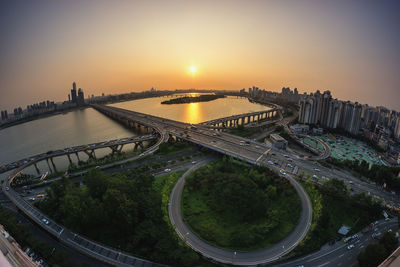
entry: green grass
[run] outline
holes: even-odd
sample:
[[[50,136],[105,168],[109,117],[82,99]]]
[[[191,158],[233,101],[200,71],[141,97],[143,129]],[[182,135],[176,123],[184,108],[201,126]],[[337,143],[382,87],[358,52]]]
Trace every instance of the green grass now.
[[[191,190],[185,186],[183,193],[181,207],[184,219],[191,229],[201,238],[217,246],[225,248],[246,251],[269,247],[286,237],[294,228],[298,221],[301,209],[299,198],[294,189],[290,186],[285,185],[284,191],[279,193],[275,199],[270,199],[266,207],[267,215],[259,217],[254,220],[244,220],[243,217],[239,216],[237,211],[226,203],[218,202],[210,195],[201,190]],[[249,239],[239,244],[231,239],[236,235]],[[216,205],[227,208],[215,210]],[[247,167],[240,166],[237,171],[239,176],[240,170]],[[264,233],[260,239],[259,234],[261,231]],[[282,179],[277,176],[272,179]]]

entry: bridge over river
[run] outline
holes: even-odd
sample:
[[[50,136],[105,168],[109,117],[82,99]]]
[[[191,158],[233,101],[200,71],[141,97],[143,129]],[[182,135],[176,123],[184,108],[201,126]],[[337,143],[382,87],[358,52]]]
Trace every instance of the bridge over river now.
[[[160,144],[167,141],[171,136],[188,141],[211,150],[242,160],[255,165],[267,165],[273,155],[277,158],[285,158],[282,152],[264,144],[229,134],[217,132],[203,124],[193,125],[141,113],[108,106],[93,105],[93,108],[131,128],[145,127],[154,135],[158,135],[158,141],[146,151],[138,156],[139,157],[155,152]],[[118,250],[107,247],[77,234],[49,219],[49,224],[45,224],[42,220],[47,217],[19,196],[10,185],[15,177],[25,168],[41,160],[50,158],[55,155],[44,153],[41,157],[25,163],[17,169],[13,173],[2,185],[3,192],[24,213],[48,232],[65,244],[101,261],[118,266],[163,266],[133,256]],[[243,252],[236,252],[215,247],[201,240],[194,235],[187,235],[185,241],[194,249],[206,257],[219,262],[245,266],[272,262],[279,259],[294,249],[305,236],[311,224],[312,208],[310,201],[305,191],[290,173],[284,176],[294,186],[301,199],[302,209],[299,223],[287,237],[278,244],[262,250]],[[175,223],[177,234],[187,233],[187,227],[174,217],[170,219]],[[174,214],[180,213],[179,201],[169,208],[174,210]],[[279,173],[279,168],[275,166],[268,166],[274,171]]]

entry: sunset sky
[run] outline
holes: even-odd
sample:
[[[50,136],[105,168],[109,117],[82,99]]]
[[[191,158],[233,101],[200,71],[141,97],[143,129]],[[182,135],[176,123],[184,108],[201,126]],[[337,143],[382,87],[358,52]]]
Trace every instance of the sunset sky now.
[[[0,5],[0,109],[9,109],[45,100],[65,101],[74,80],[87,94],[109,94],[147,90],[152,87],[159,89],[194,88],[219,89],[239,89],[253,85],[270,90],[278,91],[284,86],[297,87],[300,91],[331,90],[334,97],[376,105],[383,105],[400,111],[400,1],[301,1],[216,1],[86,1],[2,1]],[[190,72],[191,65],[198,69],[194,74]]]

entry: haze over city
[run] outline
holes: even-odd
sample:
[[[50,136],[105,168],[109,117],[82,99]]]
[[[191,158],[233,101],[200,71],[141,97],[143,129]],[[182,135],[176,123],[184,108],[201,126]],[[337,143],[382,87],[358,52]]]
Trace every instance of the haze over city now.
[[[269,266],[280,267],[400,267],[400,0],[251,0],[176,0],[166,1],[112,0],[36,1],[16,0],[0,2],[0,267],[83,266],[93,267],[120,266],[163,267]]]
[[[283,87],[298,88],[299,92],[312,92],[317,89],[330,91],[339,99],[357,101],[371,105],[383,105],[400,111],[400,86],[400,52],[399,17],[400,5],[398,1],[119,1],[8,1],[1,3],[0,16],[2,41],[0,45],[0,109],[10,109],[45,100],[65,101],[72,80],[78,82],[87,95],[114,94],[135,91],[143,91],[153,87],[160,89],[192,88],[237,90],[253,85],[277,92]],[[196,67],[196,72],[190,72],[190,66]]]

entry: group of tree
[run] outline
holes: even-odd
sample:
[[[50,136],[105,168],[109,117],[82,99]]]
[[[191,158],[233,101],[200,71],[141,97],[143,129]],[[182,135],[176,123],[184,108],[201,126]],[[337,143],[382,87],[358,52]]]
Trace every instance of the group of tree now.
[[[354,194],[350,195],[348,189],[342,180],[332,179],[322,185],[313,184],[310,179],[307,179],[305,186],[309,195],[313,202],[313,221],[311,229],[305,240],[294,252],[298,256],[310,253],[338,236],[337,231],[343,223],[343,220],[348,219],[350,214],[352,214],[356,222],[352,227],[354,232],[359,231],[373,221],[382,217],[382,209],[379,203],[369,196],[364,194]]]
[[[182,104],[189,103],[202,102],[206,102],[214,100],[219,98],[223,98],[227,97],[225,95],[213,94],[204,94],[206,95],[202,95],[191,97],[185,97],[175,98],[170,100],[162,101],[161,104]]]
[[[190,194],[193,192],[199,192],[208,199],[207,206],[218,214],[231,220],[227,223],[240,225],[255,222],[253,226],[247,229],[236,232],[231,236],[230,247],[244,247],[253,245],[263,239],[277,227],[282,219],[282,212],[284,212],[288,219],[295,226],[299,217],[300,201],[294,189],[288,181],[275,174],[267,168],[263,167],[248,167],[243,164],[236,163],[230,158],[223,157],[223,160],[215,161],[199,169],[187,178],[185,184],[185,190]],[[285,211],[277,210],[277,202],[284,201],[290,203],[290,210]],[[197,215],[190,210],[185,208],[184,210],[186,218],[196,220]]]
[[[179,244],[178,239],[167,223],[163,218],[161,207],[161,194],[152,187],[155,177],[137,168],[125,173],[106,174],[95,169],[88,172],[84,178],[84,186],[79,187],[65,177],[51,184],[48,190],[46,199],[38,203],[39,208],[58,222],[76,232],[102,243],[157,262],[187,266],[193,265],[198,259],[198,255],[188,248]]]
[[[352,170],[359,174],[359,175],[364,176],[380,185],[386,184],[386,188],[387,187],[400,193],[400,179],[398,176],[400,172],[400,167],[389,167],[387,166],[374,164],[371,166],[365,161],[359,161],[345,160],[343,161],[335,159],[330,159],[330,162],[337,166],[347,168]]]
[[[393,232],[386,232],[382,237],[379,243],[374,243],[370,244],[358,255],[358,259],[359,267],[375,267],[379,265],[383,261],[397,248],[398,242],[397,238]]]

